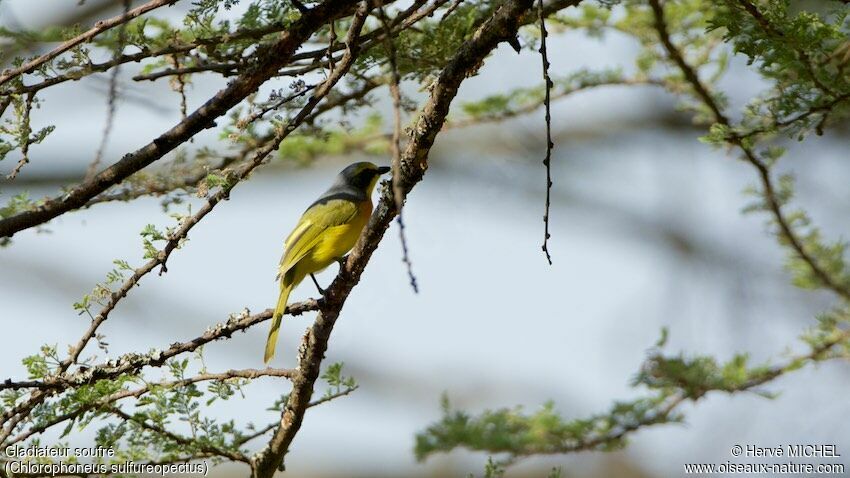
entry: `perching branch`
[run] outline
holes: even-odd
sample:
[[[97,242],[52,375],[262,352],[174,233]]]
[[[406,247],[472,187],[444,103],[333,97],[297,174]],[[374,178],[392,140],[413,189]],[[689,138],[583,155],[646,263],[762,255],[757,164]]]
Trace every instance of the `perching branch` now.
[[[349,294],[357,283],[371,255],[377,247],[390,223],[398,213],[392,192],[385,189],[369,223],[336,278],[329,287],[317,318],[305,335],[299,353],[298,373],[293,379],[293,388],[282,412],[280,425],[265,448],[252,458],[252,477],[257,478],[271,477],[282,462],[303,421],[334,325]],[[422,178],[428,165],[427,161],[428,153],[448,114],[450,105],[462,81],[477,68],[487,55],[501,42],[515,38],[520,18],[531,6],[531,0],[509,0],[497,9],[460,48],[442,71],[431,89],[429,98],[411,132],[411,137],[402,155],[400,184],[405,197]]]

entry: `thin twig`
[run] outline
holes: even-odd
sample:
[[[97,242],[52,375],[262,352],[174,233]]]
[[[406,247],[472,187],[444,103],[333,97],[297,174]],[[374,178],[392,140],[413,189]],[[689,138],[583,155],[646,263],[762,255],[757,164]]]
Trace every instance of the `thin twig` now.
[[[739,139],[746,139],[755,136],[766,134],[772,132],[773,128],[781,129],[791,126],[816,114],[821,113],[821,118],[818,123],[823,123],[834,108],[844,102],[850,100],[850,93],[846,93],[838,96],[825,103],[813,106],[795,116],[774,122],[773,124],[765,127],[756,128],[739,135]]]
[[[281,98],[269,103],[268,105],[262,106],[256,111],[244,119],[240,120],[239,125],[242,127],[246,126],[264,117],[267,113],[276,109],[296,99],[305,95],[309,92],[316,88],[319,84],[314,84],[310,85],[306,85],[301,89],[285,97]]]
[[[142,15],[160,7],[175,4],[178,0],[153,0],[134,9],[115,17],[97,22],[94,27],[79,35],[71,39],[64,42],[49,52],[17,68],[5,71],[0,77],[0,86],[13,78],[31,71],[76,46],[89,41],[101,33],[117,26],[122,25]]]
[[[551,100],[550,96],[553,83],[549,74],[549,70],[550,64],[548,60],[546,45],[546,39],[548,34],[545,25],[545,17],[543,7],[543,0],[538,0],[538,11],[540,31],[540,45],[539,52],[541,56],[545,93],[544,101],[545,109],[546,139],[546,153],[543,163],[546,169],[546,190],[544,219],[544,240],[542,245],[542,249],[549,264],[552,265],[552,261],[548,246],[548,241],[550,238],[549,228],[550,214],[550,199],[553,182],[551,178],[551,155],[554,145],[551,134]]]
[[[454,0],[454,1],[446,10],[440,20],[440,24],[444,21],[462,4],[464,0]]]
[[[192,66],[180,67],[179,63],[175,63],[176,54],[170,57],[171,68],[145,74],[138,74],[132,77],[132,80],[137,82],[146,81],[153,81],[167,77],[180,77],[184,75],[207,72],[214,72],[219,73],[226,77],[235,76],[239,74],[241,69],[244,65],[240,62],[226,63],[218,63],[206,62]]]
[[[205,344],[218,339],[229,338],[233,332],[244,329],[268,319],[265,312],[254,316],[239,316],[239,321],[232,324],[230,330],[225,333],[224,329],[215,331],[214,337],[202,336],[190,342],[173,344],[166,350],[143,354],[133,353],[124,355],[116,361],[91,367],[71,376],[63,377],[49,377],[45,379],[14,382],[8,379],[0,385],[0,389],[20,389],[63,390],[93,383],[98,380],[108,380],[123,375],[137,375],[144,366],[160,366],[173,357],[194,351]],[[233,369],[219,373],[201,373],[193,377],[175,382],[164,382],[153,385],[169,388],[202,381],[221,380],[236,378],[252,379],[267,376],[291,378],[295,371],[288,369],[266,368],[264,369]],[[298,315],[304,312],[307,302],[293,304],[293,308],[297,313],[287,310],[288,315]]]
[[[234,446],[240,447],[246,443],[259,437],[267,433],[275,428],[279,423],[271,423],[253,433],[244,436],[234,442]]]
[[[329,24],[329,30],[330,36],[328,46],[327,54],[329,65],[330,72],[335,69],[335,62],[333,53],[333,49],[337,38],[335,27],[335,22],[331,21]],[[392,32],[387,32],[390,34]]]
[[[96,152],[95,157],[88,167],[85,179],[89,179],[95,175],[104,155],[107,144],[113,128],[114,118],[117,105],[117,90],[118,76],[120,72],[120,63],[110,73],[107,103],[107,114],[100,144]],[[122,24],[118,31],[118,37],[117,44],[114,51],[113,60],[119,58],[123,53],[126,35],[126,24]],[[129,11],[131,4],[131,0],[123,0],[125,16]]]
[[[116,407],[111,407],[107,410],[112,414],[124,420],[135,423],[145,429],[162,436],[178,444],[186,446],[190,448],[198,448],[200,451],[223,457],[235,462],[250,463],[250,459],[242,453],[223,449],[205,441],[196,439],[196,437],[188,438],[168,430],[148,421],[144,417],[137,415],[131,415]]]
[[[346,396],[358,389],[360,385],[354,385],[343,390],[335,393],[330,394],[319,399],[311,402],[308,404],[308,408],[315,407],[330,401],[341,397]]]
[[[40,82],[28,85],[15,85],[8,91],[12,93],[22,93],[36,91],[68,81],[74,81],[94,73],[107,71],[116,66],[128,63],[137,63],[146,59],[175,54],[186,54],[200,47],[216,45],[229,40],[259,39],[267,35],[285,30],[288,25],[276,22],[259,28],[251,29],[240,29],[218,36],[205,37],[197,38],[187,43],[179,43],[156,49],[145,47],[139,52],[125,55],[100,63],[87,64],[83,67],[46,79]]]
[[[390,74],[389,88],[393,102],[394,124],[391,147],[392,190],[396,208],[399,212],[396,220],[399,227],[399,237],[402,247],[402,262],[405,264],[410,284],[414,292],[418,294],[418,286],[416,277],[413,272],[407,241],[403,216],[403,192],[400,185],[401,169],[401,134],[402,124],[401,111],[402,107],[401,100],[400,83],[401,79],[398,68],[396,47],[391,35],[390,24],[382,5],[377,11],[387,33],[385,37],[385,46],[387,51]]]
[[[764,192],[768,207],[779,227],[779,231],[801,260],[806,263],[817,278],[828,288],[846,300],[850,300],[850,289],[836,281],[818,262],[805,247],[782,212],[782,204],[776,193],[768,167],[746,143],[739,136],[733,135],[728,138],[730,143],[738,147],[744,154],[744,158],[757,170]],[[731,129],[731,122],[724,114],[715,100],[701,80],[691,65],[687,63],[679,49],[673,44],[668,31],[663,8],[658,0],[649,0],[655,19],[655,26],[662,44],[671,60],[676,64],[697,95],[712,112],[716,122]]]
[[[468,117],[448,121],[444,127],[444,130],[454,129],[500,122],[535,112],[541,107],[541,103],[534,102],[516,107],[507,106],[507,109],[490,114]],[[662,87],[667,84],[662,80],[649,78],[624,78],[607,80],[594,83],[583,83],[571,88],[550,92],[550,103],[567,98],[573,94],[596,88],[611,86],[657,86]]]
[[[31,112],[35,94],[30,92],[26,97],[22,121],[22,130],[21,135],[23,138],[23,143],[21,146],[21,158],[6,179],[14,180],[25,165],[29,163],[30,132],[31,134],[32,130],[30,123],[31,121]]]
[[[220,373],[204,373],[180,380],[170,381],[152,382],[135,389],[123,389],[93,402],[87,403],[74,410],[56,416],[31,428],[8,441],[5,441],[11,433],[3,432],[0,436],[0,443],[6,446],[22,442],[55,426],[68,421],[76,419],[85,413],[89,412],[128,398],[138,398],[155,389],[175,389],[185,387],[191,384],[207,381],[222,381],[236,378],[253,379],[261,377],[277,377],[290,378],[294,375],[295,371],[287,369],[266,368],[268,369],[253,369],[231,370]]]
[[[185,90],[186,86],[186,82],[184,77],[184,73],[177,73],[172,80],[172,89],[176,91],[180,96],[180,107],[181,119],[185,120],[187,113],[187,100]],[[176,70],[180,69],[180,57],[176,54],[169,57],[175,69]]]

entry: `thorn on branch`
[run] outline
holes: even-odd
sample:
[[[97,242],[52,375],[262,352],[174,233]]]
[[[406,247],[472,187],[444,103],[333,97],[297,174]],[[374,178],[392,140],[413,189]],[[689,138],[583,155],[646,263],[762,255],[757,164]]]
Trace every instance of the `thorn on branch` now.
[[[549,74],[549,70],[550,64],[548,60],[546,45],[546,39],[548,34],[545,25],[545,17],[543,9],[543,0],[538,0],[538,12],[540,27],[541,41],[539,52],[541,56],[542,66],[542,70],[545,86],[545,96],[544,100],[545,110],[546,134],[546,154],[543,163],[546,169],[546,186],[545,209],[543,218],[544,222],[544,240],[541,248],[550,266],[552,261],[548,246],[548,241],[551,236],[549,232],[549,218],[551,199],[551,190],[553,183],[551,175],[551,154],[554,147],[551,134],[551,91],[553,84]]]
[[[507,39],[507,43],[513,48],[515,52],[519,54],[521,51],[521,45],[517,36],[512,36]]]

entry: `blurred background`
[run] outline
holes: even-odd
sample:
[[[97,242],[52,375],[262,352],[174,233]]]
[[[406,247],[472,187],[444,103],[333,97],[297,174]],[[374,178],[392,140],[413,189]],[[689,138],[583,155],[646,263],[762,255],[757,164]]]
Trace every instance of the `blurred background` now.
[[[348,301],[333,335],[325,364],[340,361],[361,386],[353,395],[310,410],[287,458],[287,477],[464,476],[482,471],[487,456],[460,451],[416,463],[412,452],[415,434],[440,417],[439,398],[444,391],[456,407],[472,412],[518,404],[531,412],[550,399],[565,418],[607,411],[612,401],[639,395],[628,383],[665,325],[670,331],[669,351],[728,357],[747,350],[757,364],[802,349],[796,337],[834,298],[793,288],[783,270],[784,254],[766,231],[765,217],[740,213],[749,200],[741,191],[756,179],[751,167],[697,141],[701,134],[667,94],[651,87],[610,87],[575,95],[553,105],[554,151],[550,249],[555,263],[549,267],[541,251],[545,171],[542,165],[545,141],[542,111],[499,124],[444,131],[430,156],[430,170],[409,198],[405,213],[407,238],[420,293],[414,294],[408,283],[394,224]],[[171,258],[167,275],[149,275],[121,304],[103,328],[112,357],[188,339],[245,307],[257,312],[273,305],[277,289],[274,280],[283,240],[305,207],[328,185],[337,171],[359,157],[323,158],[310,168],[274,165],[262,169],[192,231],[188,244]],[[850,365],[834,361],[791,374],[765,387],[778,397],[712,395],[683,409],[687,421],[637,432],[627,450],[527,460],[507,471],[508,477],[541,476],[553,466],[561,466],[565,476],[678,476],[684,463],[727,462],[732,445],[836,444],[841,455],[850,456],[849,400]],[[0,320],[8,337],[0,351],[0,378],[26,376],[20,360],[46,343],[64,346],[77,339],[87,322],[71,306],[106,276],[116,258],[142,264],[140,231],[146,224],[171,225],[157,198],[101,205],[51,221],[46,232],[24,231],[0,252]],[[106,114],[107,75],[96,75],[80,83],[69,82],[44,92],[45,106],[32,114],[36,123],[58,125],[51,138],[31,150],[32,161],[15,181],[0,180],[0,204],[24,190],[37,199],[81,178],[99,145]],[[848,131],[838,129],[791,149],[782,166],[799,177],[798,205],[807,209],[826,234],[841,236],[850,232]],[[130,67],[120,75],[120,100],[105,163],[141,145],[179,120],[179,97],[165,81],[134,83]],[[34,30],[52,24],[86,23],[116,12],[115,1],[57,2],[50,0],[6,0],[0,3],[0,25]],[[551,37],[553,74],[631,64],[637,46],[615,35],[600,41],[569,33]],[[459,100],[471,100],[509,88],[540,84],[540,57],[502,47],[476,76],[463,84]],[[283,380],[261,379],[248,387],[246,395],[212,407],[209,415],[265,425],[276,417],[267,407],[290,386]],[[260,367],[266,324],[205,349],[209,369]],[[295,351],[312,314],[285,320],[274,366],[294,367]],[[760,83],[737,58],[722,85],[736,106],[758,91]],[[187,92],[192,110],[226,83],[217,75],[200,76]],[[213,131],[196,136],[195,145],[224,146]],[[245,469],[234,465],[214,469],[211,476],[242,476]],[[308,280],[292,294],[295,300],[316,295]],[[318,280],[328,284],[337,270],[332,265]],[[179,19],[186,6],[168,8],[167,15]],[[0,166],[3,177],[15,164],[11,157]],[[73,437],[84,447],[92,438],[84,433]],[[404,91],[421,99],[412,83]],[[365,158],[388,165],[389,157]],[[389,113],[386,97],[377,108]]]

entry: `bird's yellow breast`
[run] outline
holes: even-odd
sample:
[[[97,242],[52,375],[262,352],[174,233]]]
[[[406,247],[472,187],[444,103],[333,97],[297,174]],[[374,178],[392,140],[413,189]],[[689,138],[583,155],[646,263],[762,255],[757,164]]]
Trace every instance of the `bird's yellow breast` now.
[[[298,262],[297,268],[301,271],[305,271],[305,275],[308,273],[321,271],[338,259],[342,257],[352,249],[371,214],[372,206],[371,201],[366,201],[358,205],[358,213],[350,222],[341,225],[328,228],[322,232],[318,241],[311,249],[309,253]]]

